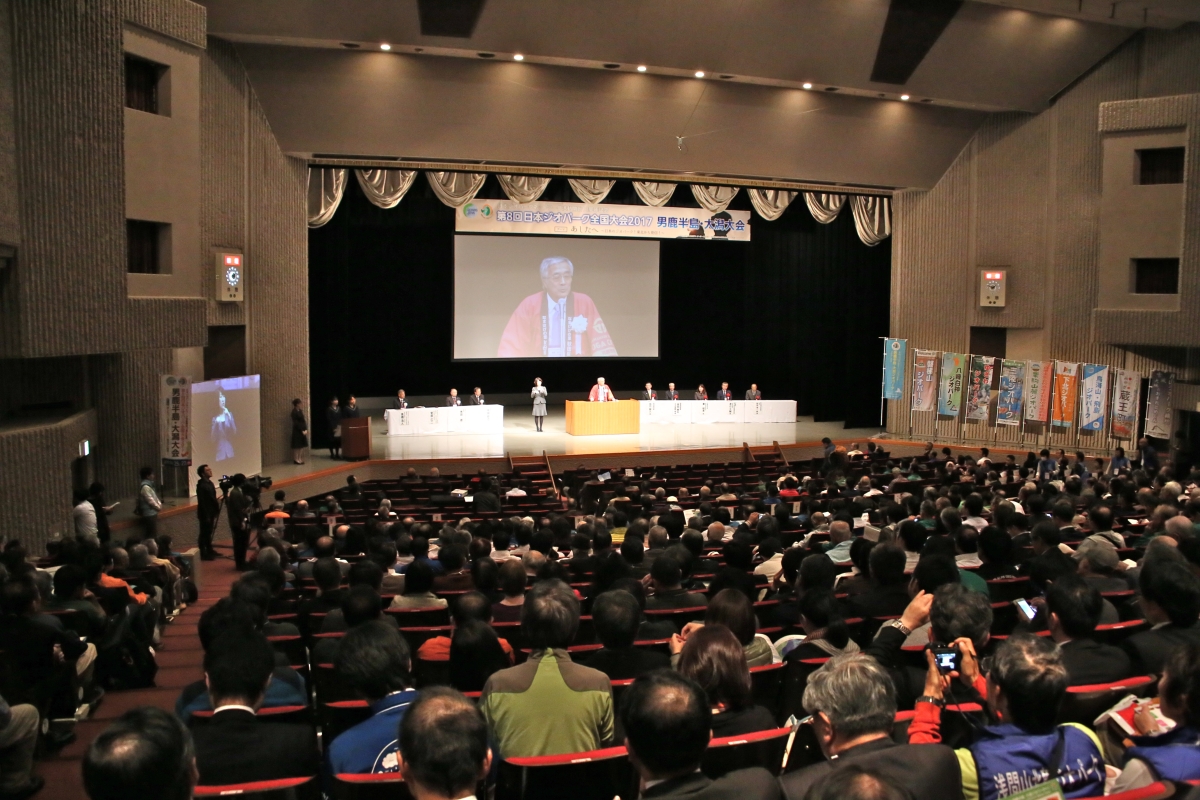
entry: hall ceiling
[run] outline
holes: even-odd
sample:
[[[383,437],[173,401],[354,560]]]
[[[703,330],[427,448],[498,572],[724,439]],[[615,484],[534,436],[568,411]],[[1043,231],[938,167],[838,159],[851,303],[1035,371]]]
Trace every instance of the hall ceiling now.
[[[1040,112],[1060,92],[1144,26],[1174,27],[1200,17],[1200,0],[1139,0],[1135,3],[1083,0],[488,0],[204,0],[210,35],[234,42],[280,144],[293,155],[523,164],[791,180],[888,188],[932,186],[990,112]]]

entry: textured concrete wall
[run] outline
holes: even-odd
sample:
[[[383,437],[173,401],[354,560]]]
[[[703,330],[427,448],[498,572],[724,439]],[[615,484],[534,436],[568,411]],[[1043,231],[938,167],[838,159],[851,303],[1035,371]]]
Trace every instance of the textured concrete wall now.
[[[1200,377],[1182,346],[1200,338],[1200,323],[1188,315],[1184,329],[1175,324],[1173,340],[1097,335],[1091,321],[1097,305],[1103,137],[1101,108],[1117,115],[1128,101],[1200,91],[1200,28],[1191,26],[1172,31],[1150,31],[1133,39],[1068,88],[1049,109],[1037,115],[1007,114],[990,117],[933,190],[897,192],[893,206],[893,263],[891,335],[908,338],[910,348],[967,352],[971,326],[1008,327],[1011,357],[1098,363],[1142,371],[1169,367],[1183,380]],[[1030,425],[1023,440],[1019,431],[938,418],[931,411],[913,415],[913,436],[1036,447],[1048,441],[1039,426]],[[979,267],[1000,265],[1009,268],[1008,305],[1004,310],[980,309],[977,300]],[[1055,433],[1052,445],[1102,450],[1118,443],[1102,436]],[[909,435],[909,399],[889,402],[888,427],[892,434]],[[1200,241],[1200,218],[1192,203],[1185,226],[1185,240]],[[1187,99],[1154,101],[1182,112]],[[1189,134],[1189,167],[1193,164],[1197,133]],[[1190,168],[1189,188],[1197,171]]]
[[[97,418],[94,411],[85,411],[57,422],[13,428],[0,426],[0,483],[0,534],[21,539],[27,546],[40,552],[52,532],[72,532],[71,508],[72,490],[70,464],[77,457],[79,441],[83,439],[95,440],[97,436]],[[7,468],[17,464],[20,468]]]

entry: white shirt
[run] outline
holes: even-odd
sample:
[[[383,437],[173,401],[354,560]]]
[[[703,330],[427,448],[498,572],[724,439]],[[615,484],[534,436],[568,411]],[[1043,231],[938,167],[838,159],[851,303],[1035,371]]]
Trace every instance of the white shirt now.
[[[525,490],[515,487],[506,492],[506,496],[512,497],[527,496],[527,492]]]
[[[565,303],[566,297],[556,300],[547,293],[548,326],[547,337],[547,356],[565,356],[569,354],[568,334]]]
[[[768,580],[773,580],[782,568],[782,553],[777,553],[754,568],[754,574],[767,576]]]
[[[73,508],[72,515],[74,520],[75,530],[77,535],[93,535],[98,534],[98,523],[95,509],[92,503],[88,500],[84,500]]]

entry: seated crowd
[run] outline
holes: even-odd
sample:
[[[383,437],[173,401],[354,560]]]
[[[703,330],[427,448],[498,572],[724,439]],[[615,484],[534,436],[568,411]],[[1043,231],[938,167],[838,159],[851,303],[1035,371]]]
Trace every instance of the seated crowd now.
[[[181,691],[174,717],[144,708],[128,712],[91,745],[84,762],[84,782],[91,797],[186,797],[192,788],[310,777],[315,791],[339,797],[342,775],[396,773],[414,797],[464,798],[497,786],[498,797],[525,796],[505,776],[521,759],[565,756],[623,746],[628,782],[575,788],[584,797],[919,798],[1002,798],[1053,780],[1067,797],[1087,797],[1200,778],[1200,472],[1177,481],[1171,469],[1078,472],[1065,454],[995,465],[987,456],[946,459],[934,451],[905,463],[831,453],[813,475],[787,473],[758,487],[703,486],[693,514],[647,478],[640,503],[613,497],[593,516],[565,509],[542,516],[438,523],[386,517],[291,542],[287,530],[265,531],[247,572],[199,620],[205,678]],[[24,552],[6,558],[5,624],[14,631],[37,623],[39,593],[24,587]],[[85,587],[103,587],[88,566],[97,554],[74,543],[57,572],[80,562]],[[1096,717],[1128,694],[1141,698],[1126,728]],[[83,681],[85,653],[60,647]],[[143,615],[138,635],[154,635],[158,624]],[[714,742],[739,757],[717,759]]]

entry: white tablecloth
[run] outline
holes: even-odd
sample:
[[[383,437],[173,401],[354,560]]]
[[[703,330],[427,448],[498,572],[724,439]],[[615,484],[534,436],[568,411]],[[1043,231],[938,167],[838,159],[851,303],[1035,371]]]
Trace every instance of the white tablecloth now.
[[[503,433],[504,406],[492,404],[480,406],[437,407],[398,409],[385,410],[388,436],[443,434],[480,434]]]
[[[640,420],[642,425],[661,424],[759,423],[794,423],[796,419],[796,400],[732,401],[682,401],[640,401]]]

